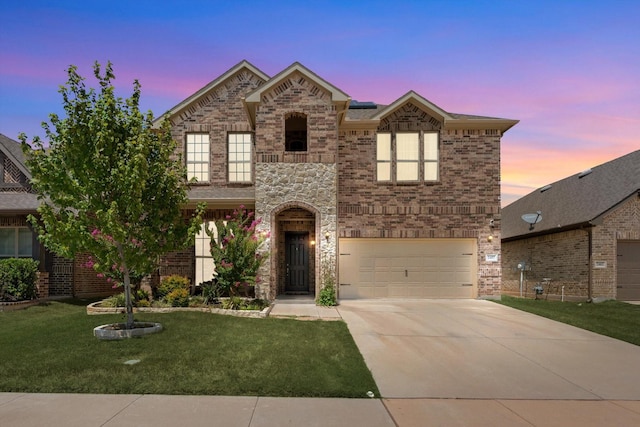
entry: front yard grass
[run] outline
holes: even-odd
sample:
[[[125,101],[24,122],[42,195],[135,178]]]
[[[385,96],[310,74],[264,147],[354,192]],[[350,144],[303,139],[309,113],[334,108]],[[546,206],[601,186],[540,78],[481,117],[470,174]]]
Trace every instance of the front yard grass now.
[[[498,303],[568,324],[600,334],[628,342],[640,346],[640,306],[612,300],[600,303],[580,303],[526,299],[522,299],[503,295]]]
[[[336,321],[300,321],[288,319],[253,319],[192,312],[156,313],[138,313],[135,320],[160,322],[164,328],[163,332],[142,338],[117,341],[101,341],[93,336],[93,328],[98,325],[123,321],[123,314],[88,316],[85,311],[86,301],[58,301],[11,312],[0,312],[0,392],[35,392],[236,395],[319,397],[365,397],[368,391],[379,393],[374,381],[344,322]],[[124,363],[131,360],[141,360],[132,366]]]

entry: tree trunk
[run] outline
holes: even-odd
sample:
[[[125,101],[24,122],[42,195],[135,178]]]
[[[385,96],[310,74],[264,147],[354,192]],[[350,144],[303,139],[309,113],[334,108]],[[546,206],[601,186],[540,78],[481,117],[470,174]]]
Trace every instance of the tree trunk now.
[[[116,244],[120,257],[121,262],[121,266],[123,270],[124,280],[124,286],[127,320],[126,318],[125,329],[133,329],[134,324],[133,309],[133,302],[131,296],[131,286],[130,275],[128,267],[125,259],[124,258],[124,252],[122,247],[120,244]]]
[[[133,329],[134,322],[133,311],[133,302],[131,296],[131,288],[129,270],[125,265],[123,275],[124,273],[124,287],[126,307],[126,312],[127,316],[125,328],[128,329]]]

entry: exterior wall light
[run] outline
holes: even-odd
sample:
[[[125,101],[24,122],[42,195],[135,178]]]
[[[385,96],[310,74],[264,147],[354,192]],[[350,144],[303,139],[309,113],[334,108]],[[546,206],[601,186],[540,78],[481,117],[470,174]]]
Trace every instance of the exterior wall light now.
[[[311,240],[310,243],[311,246],[315,246],[316,242],[315,240]]]
[[[328,242],[330,238],[330,233],[327,231],[325,234],[325,238]]]
[[[491,235],[489,235],[487,239],[490,243],[491,242],[493,241],[493,236]]]

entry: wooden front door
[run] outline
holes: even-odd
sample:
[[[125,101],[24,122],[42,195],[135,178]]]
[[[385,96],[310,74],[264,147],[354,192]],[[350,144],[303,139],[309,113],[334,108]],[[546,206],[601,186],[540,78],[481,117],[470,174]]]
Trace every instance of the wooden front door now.
[[[285,292],[290,293],[308,293],[309,289],[309,253],[308,242],[309,232],[285,232],[286,260],[286,273]]]

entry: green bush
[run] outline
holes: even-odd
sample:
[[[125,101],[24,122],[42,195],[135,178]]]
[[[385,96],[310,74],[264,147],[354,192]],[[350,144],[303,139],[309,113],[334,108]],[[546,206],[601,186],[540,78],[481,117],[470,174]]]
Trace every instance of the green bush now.
[[[104,300],[103,299],[102,306],[105,307],[124,307],[126,303],[126,300],[124,292],[117,294],[110,297]]]
[[[317,304],[323,306],[333,306],[337,305],[334,285],[330,284],[324,286],[321,290],[319,296],[317,300]]]
[[[20,259],[12,258],[8,259],[0,260],[0,296],[4,296],[5,299],[24,300],[37,299],[37,282],[38,262],[32,259],[26,258]]]
[[[173,290],[168,294],[166,295],[165,299],[167,303],[174,307],[189,307],[189,290],[178,288]]]
[[[165,298],[173,291],[177,289],[182,289],[186,291],[188,296],[190,288],[190,283],[188,278],[182,276],[176,275],[172,275],[167,277],[163,278],[160,284],[157,289],[157,299],[161,299]]]

